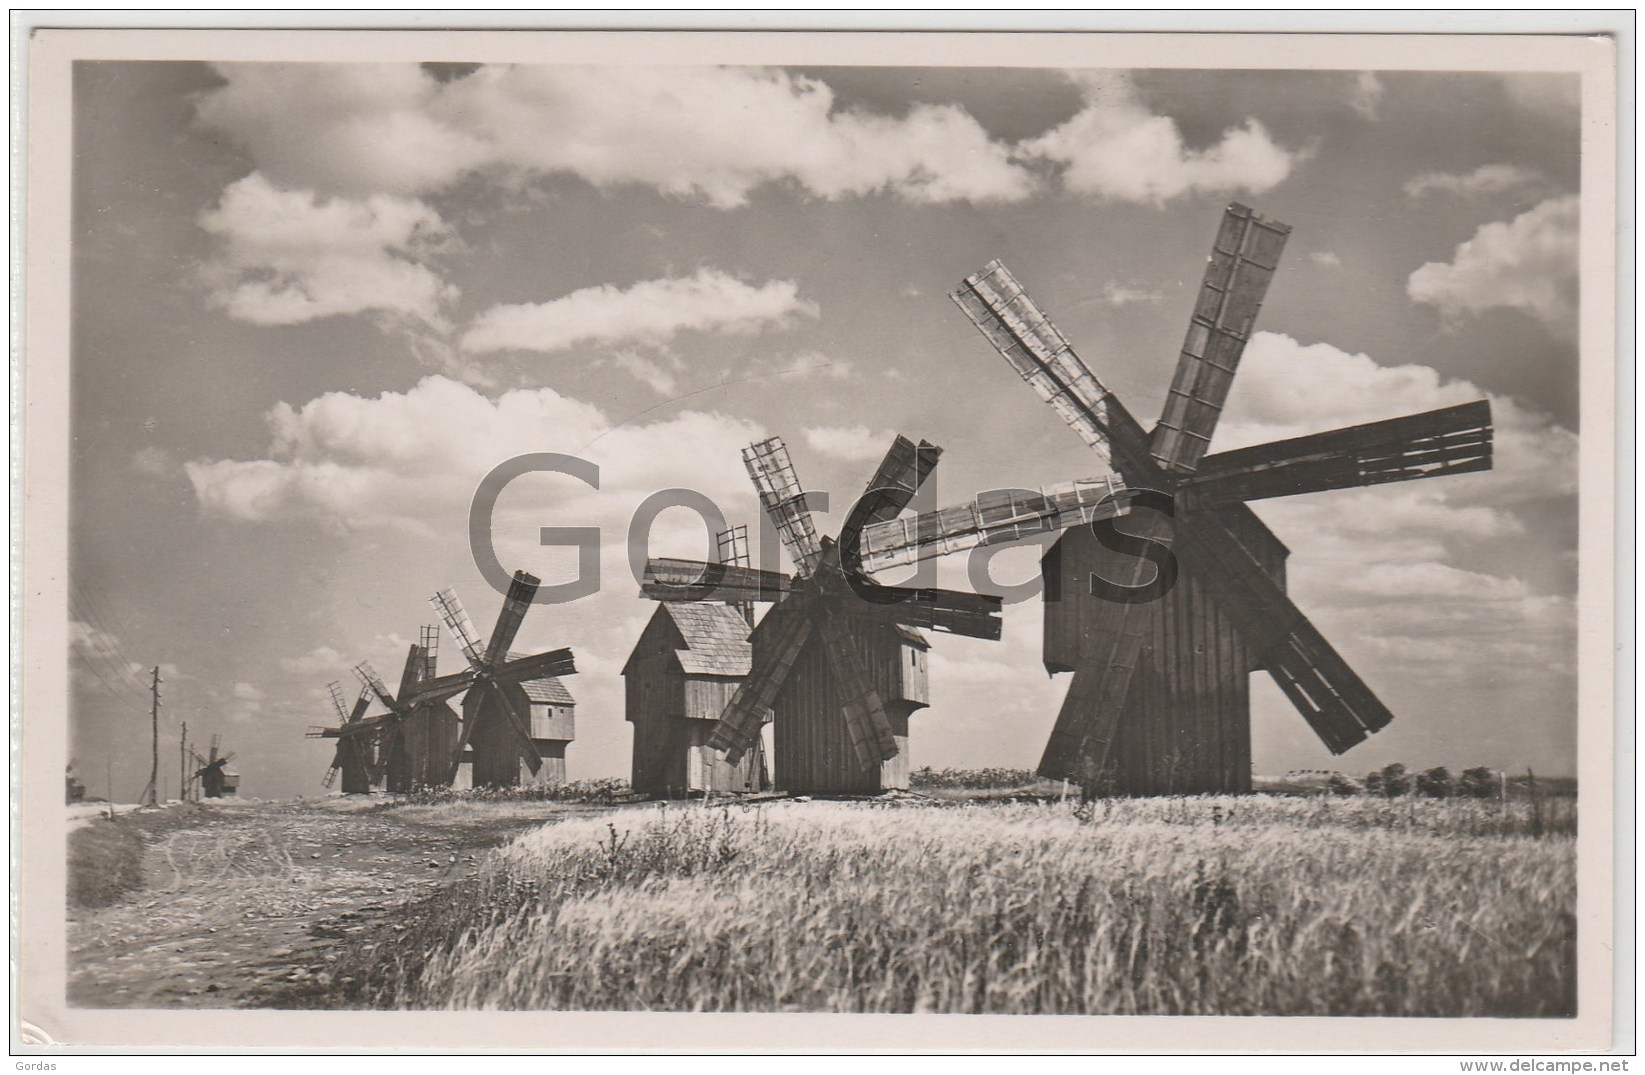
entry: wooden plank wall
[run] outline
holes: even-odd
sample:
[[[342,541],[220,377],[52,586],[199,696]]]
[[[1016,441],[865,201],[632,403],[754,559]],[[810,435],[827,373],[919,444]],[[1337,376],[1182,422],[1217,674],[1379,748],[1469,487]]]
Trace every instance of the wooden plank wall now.
[[[899,752],[892,760],[866,766],[852,749],[841,710],[841,696],[828,664],[823,647],[815,637],[807,642],[774,705],[774,777],[777,787],[796,793],[869,793],[908,786],[908,715],[926,703],[904,699],[905,679],[902,663],[910,660],[905,643],[890,627],[864,627],[852,635],[853,645],[886,706]]]
[[[460,733],[457,714],[447,702],[420,707],[402,722],[398,731],[387,774],[388,790],[398,792],[408,791],[414,787],[443,785],[447,782],[451,761]]]
[[[1200,582],[1184,572],[1169,594],[1143,608],[1148,628],[1107,767],[1106,792],[1125,796],[1249,791],[1251,778],[1249,677],[1258,660]],[[1100,546],[1085,527],[1067,533],[1041,562],[1044,572],[1060,584],[1060,601],[1045,602],[1045,665],[1051,672],[1070,671],[1116,629],[1122,605],[1091,596],[1088,579],[1093,571],[1113,580],[1132,558]],[[1248,511],[1222,509],[1217,512],[1273,578],[1283,585],[1286,548]],[[1191,517],[1179,506],[1178,521],[1191,524]]]
[[[567,780],[565,755],[567,743],[559,740],[533,740],[542,758],[542,763],[537,773],[533,775],[522,759],[519,763],[517,780],[520,784],[550,786],[563,785]]]

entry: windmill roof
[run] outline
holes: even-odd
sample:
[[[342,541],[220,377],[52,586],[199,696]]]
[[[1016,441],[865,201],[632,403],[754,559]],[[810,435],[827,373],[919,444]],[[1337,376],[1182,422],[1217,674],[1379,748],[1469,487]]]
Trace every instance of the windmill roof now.
[[[540,679],[521,681],[520,685],[524,690],[529,700],[533,703],[568,706],[572,706],[576,704],[573,696],[559,677],[545,677]],[[507,656],[507,660],[517,660],[531,654],[510,651]]]
[[[893,624],[894,629],[905,642],[923,650],[929,649],[929,641],[918,629],[902,624]]]
[[[676,651],[682,672],[688,675],[743,676],[751,672],[752,648],[748,640],[750,628],[736,609],[727,605],[696,602],[666,602],[662,606],[669,614],[685,642],[685,648]]]

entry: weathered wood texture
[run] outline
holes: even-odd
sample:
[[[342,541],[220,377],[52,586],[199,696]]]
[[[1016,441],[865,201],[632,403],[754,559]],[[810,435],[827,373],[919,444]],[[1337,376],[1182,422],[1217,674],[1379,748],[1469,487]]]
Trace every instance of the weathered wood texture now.
[[[1105,794],[1146,795],[1250,791],[1251,785],[1249,679],[1259,660],[1205,586],[1191,572],[1182,572],[1170,592],[1152,603],[1129,610],[1143,613],[1144,635],[1137,666],[1100,783]],[[1104,639],[1115,631],[1126,606],[1090,596],[1090,574],[1116,580],[1134,562],[1131,555],[1103,548],[1085,527],[1067,533],[1043,559],[1042,568],[1055,599],[1045,601],[1045,665],[1051,673],[1074,671],[1086,654],[1101,652]],[[1221,512],[1224,521],[1277,585],[1284,587],[1286,549],[1250,512]],[[1178,520],[1192,522],[1179,506]]]
[[[474,787],[511,787],[523,783],[563,783],[565,779],[565,746],[574,736],[573,703],[567,704],[570,694],[558,680],[541,680],[521,685],[503,684],[517,712],[525,717],[532,740],[544,762],[534,776],[522,755],[518,739],[509,728],[509,718],[502,712],[488,712],[481,716],[469,741],[472,760],[471,778]],[[480,707],[490,708],[493,704],[487,693],[475,690],[464,701],[464,720],[474,720]],[[537,701],[535,697],[552,697],[555,702]],[[549,734],[541,739],[536,734],[538,728]]]
[[[758,791],[767,772],[763,744],[758,742],[734,765],[707,744],[716,722],[746,676],[752,654],[746,639],[748,627],[737,611],[727,606],[668,603],[659,605],[624,666],[626,718],[633,724],[631,787],[643,794],[676,797],[697,793]]]
[[[460,729],[458,716],[448,703],[442,702],[420,706],[399,723],[389,745],[387,773],[387,789],[392,792],[403,793],[419,786],[445,785],[449,776],[450,760],[459,738]]]
[[[909,767],[908,716],[929,704],[926,642],[916,631],[856,622],[850,640],[886,710],[898,754],[874,766],[866,765],[852,748],[842,708],[844,702],[822,644],[816,637],[807,642],[774,704],[773,751],[777,786],[792,793],[870,793],[908,787]]]

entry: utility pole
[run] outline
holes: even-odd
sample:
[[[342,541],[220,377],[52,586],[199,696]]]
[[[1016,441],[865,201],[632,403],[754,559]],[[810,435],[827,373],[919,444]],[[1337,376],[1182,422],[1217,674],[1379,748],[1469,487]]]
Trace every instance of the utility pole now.
[[[160,684],[159,666],[152,668],[151,693],[151,744],[152,750],[151,771],[147,799],[148,805],[158,805],[158,713],[160,706],[159,688]]]
[[[187,723],[182,721],[179,747],[180,747],[180,791],[179,800],[188,802],[187,750]]]

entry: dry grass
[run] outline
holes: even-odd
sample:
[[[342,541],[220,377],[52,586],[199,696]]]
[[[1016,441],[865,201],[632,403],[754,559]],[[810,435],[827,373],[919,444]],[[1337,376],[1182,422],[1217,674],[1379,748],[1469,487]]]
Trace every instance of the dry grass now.
[[[1546,803],[1534,825],[1525,803],[1244,798],[959,806],[822,803],[620,810],[537,829],[500,851],[483,874],[416,907],[353,974],[371,985],[347,1001],[385,1006],[583,1009],[1398,1015],[1563,1015],[1574,1011],[1574,803],[1561,806],[1564,832],[1551,828]]]
[[[71,907],[96,908],[110,905],[139,889],[143,883],[142,861],[144,844],[140,830],[134,825],[117,820],[96,820],[69,833],[67,849],[67,897]]]

